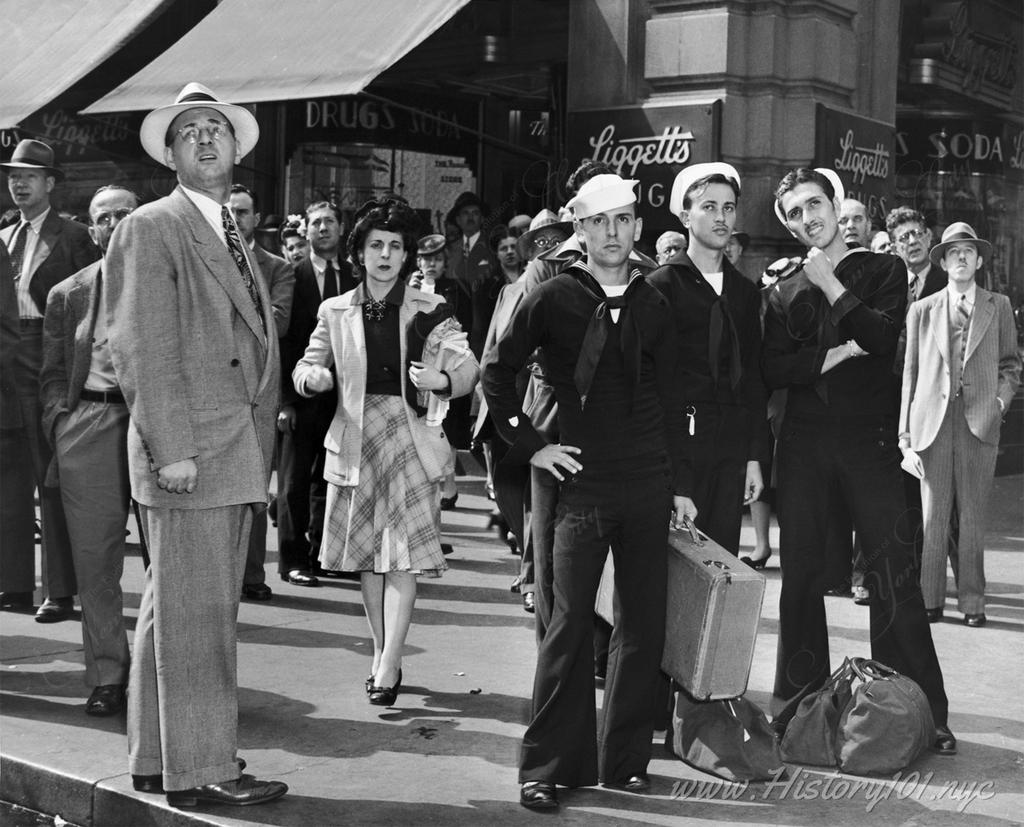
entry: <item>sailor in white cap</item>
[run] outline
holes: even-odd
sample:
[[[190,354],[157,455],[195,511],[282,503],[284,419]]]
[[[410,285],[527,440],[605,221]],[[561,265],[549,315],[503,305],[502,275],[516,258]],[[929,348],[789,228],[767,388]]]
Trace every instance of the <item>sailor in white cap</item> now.
[[[104,287],[112,362],[131,416],[128,449],[132,495],[138,503],[151,559],[138,618],[129,677],[127,725],[130,769],[136,791],[164,792],[171,806],[189,807],[204,803],[255,805],[283,796],[288,786],[242,774],[237,754],[237,613],[254,510],[265,507],[280,391],[280,363],[270,297],[254,254],[242,240],[229,206],[233,168],[255,145],[259,131],[254,115],[242,107],[220,101],[208,88],[194,83],[185,87],[174,103],[156,109],[144,118],[139,137],[149,156],[176,172],[179,185],[170,195],[140,207],[119,224],[110,241],[105,262]]]
[[[696,513],[696,525],[731,553],[738,554],[743,505],[756,500],[763,489],[761,465],[771,457],[765,410],[765,391],[760,369],[760,294],[756,286],[734,267],[725,254],[735,227],[741,185],[738,172],[729,164],[719,162],[694,164],[677,174],[669,204],[689,236],[687,246],[648,278],[666,297],[673,311],[677,332],[679,385],[687,405],[688,445],[685,473],[686,493]]]
[[[872,657],[914,680],[927,695],[936,727],[932,749],[942,754],[955,754],[957,741],[947,726],[948,703],[917,577],[897,444],[898,403],[893,364],[907,299],[906,265],[898,257],[848,249],[837,222],[844,193],[834,170],[799,168],[785,175],[776,191],[776,216],[809,251],[801,272],[777,283],[770,294],[765,321],[763,368],[768,387],[788,389],[785,423],[778,445],[778,510],[784,566],[780,604],[780,626],[774,704],[790,700],[805,688],[821,686],[830,674],[829,638],[823,597],[831,572],[849,570],[848,550],[828,543],[829,515],[838,494],[848,507],[867,565],[865,583],[871,588],[870,635]],[[785,716],[776,721],[780,732],[787,723]]]
[[[539,646],[532,719],[524,738],[520,761],[521,805],[533,809],[557,808],[556,785],[575,787],[598,783],[638,792],[647,790],[659,662],[664,636],[666,544],[672,507],[681,521],[684,502],[673,493],[682,449],[682,404],[673,381],[676,355],[675,330],[666,300],[630,264],[630,253],[642,227],[636,212],[635,182],[611,173],[591,178],[570,202],[576,232],[587,256],[528,294],[484,370],[483,387],[495,425],[510,445],[505,463],[529,463],[560,481],[552,557],[554,602],[547,630]],[[602,742],[598,750],[594,705],[593,610],[598,583],[610,545],[615,562],[618,616],[610,644]],[[523,413],[515,378],[539,345],[543,348],[547,376],[557,398],[559,444],[549,444]]]

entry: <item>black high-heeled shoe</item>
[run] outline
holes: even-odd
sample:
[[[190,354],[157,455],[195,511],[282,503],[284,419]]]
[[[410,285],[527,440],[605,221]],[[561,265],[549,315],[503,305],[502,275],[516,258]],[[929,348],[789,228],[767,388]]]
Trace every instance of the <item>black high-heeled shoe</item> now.
[[[374,684],[368,694],[369,702],[374,705],[391,706],[396,702],[401,687],[402,679],[402,671],[400,667],[397,680],[393,687],[381,687]]]
[[[770,548],[767,557],[755,559],[748,556],[741,557],[739,561],[756,570],[760,570],[765,568],[768,561],[772,556],[772,552]]]

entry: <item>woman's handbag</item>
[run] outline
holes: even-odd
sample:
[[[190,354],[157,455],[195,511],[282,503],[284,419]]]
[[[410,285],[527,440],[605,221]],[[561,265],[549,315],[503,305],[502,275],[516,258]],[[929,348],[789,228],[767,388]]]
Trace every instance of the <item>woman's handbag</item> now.
[[[756,781],[777,780],[784,776],[785,768],[776,737],[764,713],[757,705],[743,697],[728,700],[695,701],[682,689],[675,691],[671,726],[667,734],[671,751],[692,767],[730,781]]]
[[[783,758],[790,763],[837,767],[852,774],[885,774],[901,770],[913,762],[928,748],[935,736],[935,726],[929,703],[921,688],[911,679],[876,661],[859,658],[847,658],[821,689],[810,693],[801,693],[789,703],[776,720],[778,725],[786,724],[781,744]]]

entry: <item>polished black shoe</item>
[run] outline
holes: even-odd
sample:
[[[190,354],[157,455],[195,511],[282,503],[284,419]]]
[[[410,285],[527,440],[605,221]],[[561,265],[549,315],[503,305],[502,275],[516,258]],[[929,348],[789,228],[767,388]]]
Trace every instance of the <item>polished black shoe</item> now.
[[[132,778],[133,787],[136,791],[153,794],[159,793],[160,794],[164,793],[161,775],[134,775],[133,773]],[[240,772],[244,770],[247,765],[244,759],[238,757],[237,762]]]
[[[397,682],[391,687],[383,687],[379,686],[374,682],[368,693],[368,699],[371,704],[383,706],[392,706],[396,701],[401,688],[402,678],[402,670],[399,669]]]
[[[520,797],[520,804],[524,807],[534,810],[553,810],[559,807],[555,785],[544,781],[528,781],[521,784]]]
[[[645,773],[639,773],[630,776],[620,781],[604,782],[603,786],[607,788],[637,793],[649,792],[651,786],[650,777]]]
[[[535,601],[534,592],[526,592],[522,594],[523,609],[528,613],[533,614],[535,613]]]
[[[985,613],[981,613],[977,614],[966,614],[963,619],[963,622],[967,627],[978,628],[985,626],[987,619]]]
[[[95,716],[110,716],[121,712],[125,706],[125,685],[118,684],[116,685],[104,685],[95,687],[86,703],[85,710],[87,714]]]
[[[285,574],[281,574],[282,580],[293,585],[308,587],[318,587],[320,584],[317,577],[305,571],[298,569],[292,569]]]
[[[863,586],[853,586],[852,590],[853,596],[853,602],[858,605],[869,605],[871,601],[871,595],[869,590]]]
[[[926,609],[926,616],[929,623],[935,623],[942,620],[944,610],[942,606],[934,609]]]
[[[215,784],[211,784],[180,791],[170,791],[166,792],[168,804],[175,807],[194,807],[202,803],[242,806],[267,803],[283,796],[288,790],[287,784],[277,781],[261,781],[250,775],[244,774],[239,778]]]
[[[273,593],[271,589],[264,583],[259,583],[255,584],[243,584],[241,595],[244,598],[255,601],[268,601],[272,599]]]
[[[5,592],[0,594],[0,610],[22,611],[32,609],[33,605],[33,592]]]
[[[754,558],[747,556],[740,557],[740,561],[748,566],[757,570],[760,570],[765,568],[768,561],[772,555],[770,548],[768,554],[762,558]]]
[[[51,623],[63,621],[72,617],[74,609],[73,597],[63,597],[61,598],[47,598],[37,611],[35,617],[35,622],[46,623]]]
[[[936,726],[935,735],[935,740],[932,746],[932,751],[941,755],[953,755],[957,753],[957,742],[955,737],[947,725]]]
[[[452,510],[455,508],[459,495],[457,493],[450,497],[441,497],[440,502],[440,510]]]

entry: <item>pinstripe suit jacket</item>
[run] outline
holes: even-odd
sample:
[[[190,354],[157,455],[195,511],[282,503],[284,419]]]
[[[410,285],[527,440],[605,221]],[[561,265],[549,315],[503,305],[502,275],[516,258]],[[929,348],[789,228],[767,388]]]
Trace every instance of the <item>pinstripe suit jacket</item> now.
[[[179,186],[169,196],[140,207],[118,225],[111,239],[104,266],[104,302],[115,371],[130,410],[129,457],[133,497],[142,505],[175,509],[204,509],[265,501],[270,472],[280,388],[278,344],[269,294],[264,279],[254,278],[264,308],[262,324],[228,248]],[[198,465],[198,484],[193,494],[170,494],[157,487],[157,469],[188,458]],[[255,257],[246,251],[252,273],[258,273]]]
[[[967,422],[972,434],[985,443],[998,444],[1003,410],[1007,410],[1020,383],[1022,363],[1017,351],[1016,330],[1008,297],[978,287],[966,345],[963,379],[963,392]],[[956,391],[952,386],[957,369],[951,362],[949,307],[949,291],[944,289],[912,304],[907,317],[907,348],[904,368],[899,429],[902,440],[909,437],[911,448],[916,451],[926,449],[933,443],[945,416],[951,397]],[[1001,411],[997,398],[1003,402]]]

